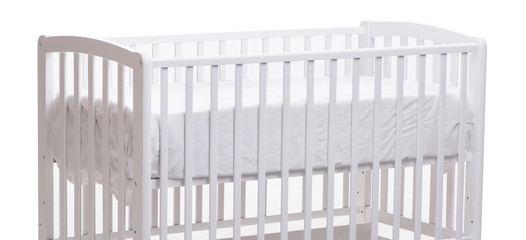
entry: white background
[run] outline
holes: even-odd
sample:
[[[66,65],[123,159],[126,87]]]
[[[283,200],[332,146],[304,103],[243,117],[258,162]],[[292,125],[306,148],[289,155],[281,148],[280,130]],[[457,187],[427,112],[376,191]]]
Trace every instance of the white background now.
[[[264,1],[195,1],[175,2],[87,1],[83,3],[48,1],[17,1],[0,3],[0,153],[2,163],[0,170],[0,239],[37,239],[37,39],[39,35],[78,35],[94,37],[257,30],[326,27],[357,26],[362,20],[389,21],[405,21],[432,24],[467,34],[485,37],[488,44],[486,128],[483,216],[483,239],[519,239],[524,233],[526,209],[526,161],[524,153],[526,130],[526,57],[525,8],[519,5],[521,1],[445,0],[425,1],[421,0],[305,1],[268,0]]]

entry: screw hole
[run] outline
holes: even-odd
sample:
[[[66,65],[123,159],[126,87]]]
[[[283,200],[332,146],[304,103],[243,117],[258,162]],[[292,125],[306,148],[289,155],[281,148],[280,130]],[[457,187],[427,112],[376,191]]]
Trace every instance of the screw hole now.
[[[39,47],[43,45],[42,44],[40,41],[38,43]]]

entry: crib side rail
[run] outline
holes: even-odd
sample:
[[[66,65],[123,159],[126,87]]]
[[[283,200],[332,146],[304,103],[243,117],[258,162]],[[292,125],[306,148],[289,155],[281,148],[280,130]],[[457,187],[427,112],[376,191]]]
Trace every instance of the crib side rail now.
[[[102,153],[102,159],[96,159],[94,139],[96,122],[94,106],[97,93],[101,89],[104,112],[108,110],[110,79],[114,79],[115,90],[113,94],[118,102],[120,114],[124,109],[124,88],[128,86],[125,82],[125,68],[128,73],[130,87],[133,87],[133,99],[127,99],[133,103],[133,141],[134,149],[133,162],[135,166],[133,174],[134,188],[132,204],[138,206],[132,214],[136,216],[149,216],[150,199],[144,193],[150,191],[150,84],[143,83],[151,81],[151,63],[149,57],[105,41],[81,37],[65,36],[52,37],[42,36],[38,39],[38,123],[39,205],[39,239],[66,239],[72,236],[76,239],[87,236],[94,237],[97,233],[96,226],[102,218],[104,226],[102,231],[105,239],[109,239],[112,223],[112,196],[110,190],[110,157],[107,148],[96,149]],[[129,226],[139,226],[133,229],[135,239],[145,239],[150,236],[149,217],[137,217]],[[96,191],[95,161],[102,161],[103,187],[102,193]],[[123,237],[124,231],[125,201],[119,201],[119,232]],[[109,143],[108,135],[109,127],[108,117],[101,120],[103,132],[103,144],[107,147]],[[53,134],[58,135],[58,144],[61,151],[51,154],[50,138]],[[96,208],[96,199],[102,196],[98,194],[102,194],[103,201],[103,216],[98,216]],[[81,117],[81,95],[86,97],[87,118]],[[61,127],[52,132],[50,128],[51,121],[57,121]],[[122,176],[119,187],[121,195],[125,195],[123,190],[126,179]],[[81,144],[88,147],[88,156],[81,155]],[[122,137],[122,119],[117,119],[116,123]],[[74,214],[68,213],[68,202],[75,207]],[[73,124],[66,116],[67,111],[73,112]],[[88,135],[88,141],[80,142],[82,132]],[[73,154],[67,147],[68,141],[75,145]],[[66,134],[68,124],[73,126],[74,133]],[[68,97],[73,98],[73,105],[68,106]],[[81,122],[86,123],[87,128],[81,131]],[[124,158],[119,158],[117,164],[124,164]],[[56,181],[60,189],[53,189]],[[68,189],[72,189],[75,194],[68,194]],[[74,230],[67,231],[72,224]],[[77,136],[69,140],[67,136]],[[60,229],[57,234],[54,229]],[[55,202],[59,207],[55,209]]]
[[[397,47],[377,49],[360,49],[269,54],[152,59],[153,71],[160,70],[161,130],[161,139],[167,139],[168,95],[168,69],[182,67],[185,71],[185,138],[184,205],[185,217],[183,227],[177,227],[179,232],[184,232],[186,240],[192,239],[194,227],[208,227],[210,239],[214,239],[223,219],[219,216],[224,197],[218,192],[217,159],[217,102],[219,71],[221,67],[234,67],[235,98],[233,134],[233,218],[227,223],[232,230],[233,239],[240,239],[244,220],[244,194],[241,164],[241,124],[243,117],[243,84],[246,64],[255,64],[259,75],[258,141],[257,216],[251,219],[252,224],[258,224],[257,239],[265,239],[265,221],[270,220],[266,214],[266,172],[264,143],[267,139],[266,133],[266,96],[269,68],[271,64],[281,69],[283,89],[283,100],[281,126],[281,211],[279,218],[281,229],[281,239],[288,239],[288,223],[291,217],[288,210],[289,167],[287,161],[289,115],[292,66],[301,68],[306,84],[305,133],[305,166],[302,202],[304,225],[303,239],[308,240],[313,238],[312,182],[314,97],[315,64],[328,61],[330,92],[328,119],[327,144],[328,151],[323,213],[326,220],[326,239],[359,239],[357,217],[363,211],[369,213],[371,225],[370,239],[378,239],[378,223],[392,225],[392,239],[401,239],[400,229],[412,230],[416,239],[420,239],[422,235],[432,236],[438,239],[455,237],[459,239],[468,236],[478,239],[480,228],[481,183],[482,155],[484,106],[485,66],[485,43],[481,42],[425,46]],[[394,76],[396,83],[396,129],[403,127],[404,82],[412,70],[418,85],[418,95],[417,138],[414,188],[415,195],[411,217],[404,215],[404,178],[406,170],[402,164],[403,131],[396,131],[395,142],[394,185],[392,211],[387,211],[387,192],[378,188],[387,184],[384,171],[380,169],[378,144],[380,140],[376,131],[380,129],[380,113],[374,108],[373,166],[369,176],[369,189],[360,185],[356,150],[358,135],[360,96],[360,77],[363,72],[361,65],[373,58],[374,97],[375,105],[381,102],[382,79],[387,78],[385,60],[393,57]],[[344,205],[337,206],[348,211],[348,230],[347,234],[337,233],[334,218],[339,211],[334,204],[334,181],[335,169],[332,151],[335,132],[332,120],[335,114],[337,82],[343,71],[338,64],[349,60],[352,85],[350,183],[346,185]],[[205,69],[205,75],[210,76],[209,161],[209,223],[202,224],[202,211],[193,218],[193,204],[197,204],[196,209],[202,209],[201,194],[193,195],[194,180],[192,171],[193,151],[193,107],[195,74],[198,67]],[[459,134],[459,150],[456,176],[457,186],[450,184],[451,175],[455,179],[455,171],[449,171],[445,161],[445,122],[446,88],[454,81],[447,81],[451,70],[448,66],[450,56],[458,56],[458,80],[460,133],[466,130],[466,118],[469,103],[474,111],[475,147],[464,153],[465,135]],[[422,211],[423,133],[425,85],[430,77],[426,73],[430,71],[437,73],[438,97],[438,133],[437,156],[432,168],[435,174],[431,176],[430,205],[428,218],[424,220]],[[161,155],[160,193],[161,214],[167,209],[166,196],[168,178],[166,168],[167,155]],[[167,225],[166,216],[161,216],[159,231],[162,240],[171,227]],[[432,65],[428,69],[427,62],[433,62],[434,55],[438,56],[437,66]],[[412,67],[407,70],[407,60],[411,57],[415,57]],[[444,186],[444,172],[448,172],[448,185]],[[167,146],[161,146],[161,154],[166,153]],[[447,194],[447,201],[442,200]],[[457,199],[451,197],[456,193]]]

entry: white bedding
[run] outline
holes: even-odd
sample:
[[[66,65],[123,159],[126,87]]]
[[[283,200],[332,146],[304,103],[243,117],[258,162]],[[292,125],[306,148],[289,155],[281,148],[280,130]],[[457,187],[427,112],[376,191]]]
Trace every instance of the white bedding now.
[[[184,176],[184,84],[170,84],[169,93],[169,141],[168,178],[181,180]],[[243,175],[257,174],[257,141],[259,82],[252,80],[245,80],[243,88],[242,167]],[[219,83],[218,148],[218,175],[230,177],[233,173],[233,125],[234,83],[230,81],[223,81]],[[193,171],[195,178],[208,176],[209,97],[209,83],[195,83],[194,88],[194,134]],[[291,84],[291,97],[289,134],[290,138],[288,160],[291,171],[302,170],[304,166],[305,114],[305,96],[306,88],[305,79],[294,79]],[[280,172],[282,82],[278,79],[269,80],[268,90],[266,164],[268,173]],[[336,167],[348,166],[350,161],[351,84],[350,78],[338,79],[337,98],[337,111],[335,115],[336,137],[335,141]],[[315,112],[314,169],[326,167],[327,155],[327,121],[328,117],[329,81],[325,78],[316,78],[315,83]],[[396,82],[391,79],[384,79],[382,89],[380,147],[380,162],[393,161],[395,142],[395,102]],[[372,78],[365,77],[360,80],[360,122],[358,144],[358,163],[367,163],[372,161],[372,136],[374,83]],[[124,117],[124,143],[119,150],[117,139],[117,105],[111,101],[110,108],[110,144],[111,172],[119,172],[118,158],[125,154],[128,177],[131,181],[133,144],[132,127],[132,106],[127,105]],[[405,81],[404,90],[404,100],[402,152],[403,158],[415,158],[416,148],[417,83]],[[424,156],[437,156],[438,104],[438,85],[429,83],[426,87],[425,110]],[[447,88],[445,132],[445,156],[454,156],[458,153],[459,109],[458,88]],[[152,151],[151,165],[153,178],[159,178],[159,86],[152,86],[152,129],[151,133]],[[96,116],[95,138],[97,181],[101,180],[102,155],[100,150],[102,142],[101,122],[104,118],[101,101],[97,99],[95,108]],[[59,141],[62,124],[60,118],[60,114],[51,114],[52,119],[48,139],[51,146],[51,153],[59,162],[63,147]],[[72,97],[68,97],[67,130],[68,140],[66,146],[68,159],[74,159],[75,145],[73,110],[74,106]],[[87,99],[82,96],[81,149],[82,169],[87,169],[88,148],[84,143],[88,142],[87,127]],[[60,101],[56,100],[52,108],[55,113],[59,113]],[[72,180],[74,164],[68,164],[68,176]],[[117,183],[117,174],[112,174],[112,182]],[[86,182],[86,172],[82,171],[82,181]],[[131,100],[131,90],[127,91],[126,96]],[[471,123],[471,113],[466,122]]]

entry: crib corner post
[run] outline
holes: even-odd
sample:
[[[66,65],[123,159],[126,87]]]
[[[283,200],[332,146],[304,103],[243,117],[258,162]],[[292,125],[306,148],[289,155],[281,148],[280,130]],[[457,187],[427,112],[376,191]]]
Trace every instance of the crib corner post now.
[[[475,240],[481,239],[482,196],[484,144],[485,105],[486,79],[486,43],[484,39],[477,39],[480,46],[478,52],[469,53],[468,99],[468,103],[473,112],[473,129],[471,145],[471,161],[468,163],[466,171],[466,200],[464,231]]]
[[[54,229],[53,223],[54,218],[53,201],[53,159],[46,157],[47,151],[46,139],[47,117],[47,111],[51,103],[52,92],[53,88],[53,82],[51,76],[52,73],[51,68],[51,59],[46,55],[45,44],[46,36],[40,36],[38,40],[38,127],[38,205],[39,212],[38,215],[39,240],[49,239],[53,239],[54,235],[53,231]]]
[[[132,201],[133,209],[133,240],[140,240],[150,239],[151,233],[151,161],[151,138],[150,134],[151,130],[151,89],[152,67],[151,60],[148,55],[137,53],[136,66],[132,66],[134,71],[133,80],[133,144],[134,148],[133,159],[133,179],[135,187],[133,193]]]

